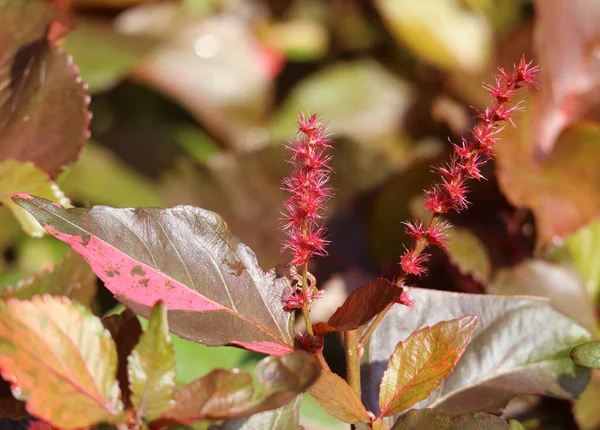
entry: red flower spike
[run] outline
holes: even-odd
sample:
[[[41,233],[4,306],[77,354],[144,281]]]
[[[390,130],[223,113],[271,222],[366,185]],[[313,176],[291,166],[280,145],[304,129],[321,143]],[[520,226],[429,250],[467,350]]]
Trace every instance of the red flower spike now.
[[[420,221],[415,220],[411,222],[403,222],[406,226],[405,232],[412,238],[416,240],[420,240],[427,235],[427,230],[425,229]]]
[[[497,140],[497,133],[502,130],[501,122],[505,122],[514,126],[513,115],[524,107],[521,103],[509,107],[510,98],[524,84],[534,84],[539,67],[526,62],[523,57],[511,74],[500,68],[493,85],[483,85],[492,98],[494,104],[477,114],[481,122],[472,129],[472,139],[467,139],[463,137],[460,144],[453,144],[454,154],[449,163],[438,168],[442,181],[425,192],[425,207],[432,215],[432,223],[439,216],[451,210],[461,211],[467,207],[468,203],[466,196],[468,189],[465,182],[471,178],[479,180],[485,179],[481,173],[481,168],[485,162],[493,156],[493,148]],[[425,233],[421,223],[407,223],[407,232],[416,242],[414,249],[405,252],[401,259],[400,264],[406,274],[420,275],[425,272],[424,264],[427,260],[427,255],[421,254],[428,244],[447,248],[445,230],[448,226],[444,223],[433,224]]]
[[[413,307],[415,303],[408,292],[405,288],[398,299],[397,298],[396,303],[412,308]]]
[[[282,226],[288,237],[283,243],[282,252],[289,250],[292,255],[291,264],[296,265],[304,265],[315,255],[326,255],[325,248],[328,242],[325,238],[325,228],[319,225],[322,220],[322,214],[325,202],[332,196],[332,189],[326,186],[332,169],[330,165],[332,157],[326,153],[326,149],[330,148],[331,139],[325,132],[325,128],[317,119],[316,115],[305,116],[302,112],[299,116],[298,131],[296,139],[285,146],[292,154],[288,162],[294,166],[290,175],[282,181],[282,189],[288,192],[289,196],[284,205],[285,211]]]
[[[429,245],[437,246],[446,250],[448,250],[448,247],[446,243],[448,236],[445,231],[450,227],[449,223],[442,221],[430,227],[427,233],[427,237],[426,238]]]
[[[401,265],[403,270],[407,273],[417,275],[419,276],[425,273],[427,269],[424,265],[427,261],[429,256],[426,254],[420,253],[416,253],[415,250],[407,250],[401,258]]]

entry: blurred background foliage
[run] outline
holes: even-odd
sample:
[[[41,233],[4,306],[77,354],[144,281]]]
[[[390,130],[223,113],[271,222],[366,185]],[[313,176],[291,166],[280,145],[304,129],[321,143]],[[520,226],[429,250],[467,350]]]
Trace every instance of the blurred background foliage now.
[[[281,232],[278,226],[283,196],[278,184],[288,170],[283,142],[293,138],[298,111],[317,112],[335,136],[333,185],[337,193],[329,207],[330,257],[315,260],[312,269],[327,295],[315,305],[316,321],[326,319],[352,289],[377,276],[394,277],[406,237],[401,222],[422,212],[421,192],[432,180],[431,166],[447,158],[451,145],[475,123],[473,107],[483,110],[490,101],[481,86],[501,67],[508,68],[523,55],[541,65],[540,86],[525,96],[517,128],[502,130],[496,161],[485,168],[486,181],[472,184],[471,208],[459,216],[448,216],[454,226],[449,253],[435,252],[427,278],[412,281],[416,285],[460,292],[545,295],[562,311],[596,334],[600,285],[600,223],[594,221],[600,208],[600,91],[600,2],[593,0],[201,0],[161,1],[131,0],[47,0],[63,13],[70,30],[60,42],[63,49],[71,53],[91,94],[92,136],[79,160],[57,182],[74,206],[109,205],[116,207],[194,205],[220,212],[236,235],[254,250],[265,270],[287,259],[279,253]],[[0,208],[0,286],[9,286],[50,267],[67,252],[64,244],[48,237],[27,238],[6,208]],[[595,375],[586,393],[574,403],[529,397],[513,402],[505,414],[522,420],[527,429],[600,429],[600,376]],[[188,382],[216,367],[252,367],[258,356],[235,348],[210,348],[177,339],[176,350],[180,383]],[[303,421],[306,429],[343,428],[304,395]],[[327,341],[326,355],[336,372],[345,372],[335,336]],[[110,311],[116,302],[100,287],[92,308],[100,315]]]

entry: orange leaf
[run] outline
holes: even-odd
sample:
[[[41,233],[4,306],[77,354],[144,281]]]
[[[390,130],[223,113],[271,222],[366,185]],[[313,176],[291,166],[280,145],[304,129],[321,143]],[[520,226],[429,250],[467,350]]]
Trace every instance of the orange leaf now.
[[[381,411],[379,416],[390,416],[407,409],[416,403],[427,398],[453,370],[468,344],[477,323],[477,317],[473,315],[467,315],[460,318],[447,321],[442,321],[432,327],[426,327],[413,333],[404,342],[399,342],[389,361],[387,369],[383,377],[380,388],[379,404]]]
[[[308,390],[309,394],[324,408],[327,413],[343,422],[351,424],[370,421],[369,415],[361,401],[346,381],[336,374],[329,371],[323,370],[318,379]]]
[[[88,427],[100,422],[115,422],[120,420],[123,408],[118,383],[115,378],[117,370],[117,357],[115,345],[108,332],[90,311],[64,297],[38,296],[29,301],[10,299],[6,302],[0,302],[0,366],[2,377],[11,383],[13,394],[27,401],[27,409],[33,415],[58,427],[67,429]]]

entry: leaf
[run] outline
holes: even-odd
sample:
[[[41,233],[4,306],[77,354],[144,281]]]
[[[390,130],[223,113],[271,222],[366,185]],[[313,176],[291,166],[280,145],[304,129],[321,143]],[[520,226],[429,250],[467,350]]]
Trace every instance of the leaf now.
[[[600,126],[594,123],[584,123],[568,127],[560,136],[552,152],[542,158],[531,145],[532,137],[529,132],[527,121],[522,118],[516,121],[517,128],[507,128],[501,134],[501,139],[495,148],[497,154],[496,161],[498,181],[502,192],[513,206],[531,209],[535,217],[536,225],[536,234],[538,245],[548,244],[575,231],[595,218],[600,210],[600,173],[595,162],[600,156]],[[526,111],[521,117],[527,117]]]
[[[141,337],[128,359],[128,371],[131,393],[131,400],[136,412],[137,416],[152,420],[162,415],[174,405],[172,398],[176,382],[176,373],[174,353],[168,330],[167,312],[163,302],[157,302],[152,311],[148,328]]]
[[[428,326],[413,333],[404,341],[399,342],[388,363],[387,369],[383,376],[379,392],[380,416],[394,415],[427,398],[453,370],[468,344],[472,334],[477,324],[477,318],[473,315],[467,315],[461,318],[447,321],[442,321],[432,327]]]
[[[409,411],[397,419],[391,430],[509,430],[509,423],[499,417],[493,415],[481,413],[452,416],[441,411],[426,409],[421,409]]]
[[[390,303],[399,298],[403,290],[385,279],[380,278],[362,286],[355,290],[349,295],[341,306],[332,314],[327,323],[318,323],[313,327],[316,334],[323,335],[329,332],[353,330],[367,323],[378,314]]]
[[[296,129],[297,112],[307,110],[314,112],[327,119],[328,130],[336,134],[347,136],[367,146],[370,151],[376,150],[387,155],[387,162],[392,161],[399,165],[405,165],[408,156],[405,142],[397,141],[390,144],[388,137],[396,132],[399,124],[404,118],[415,99],[415,90],[405,81],[399,79],[378,63],[371,60],[359,60],[350,62],[339,62],[318,71],[302,81],[297,85],[286,99],[269,126],[272,141],[283,141],[289,138],[290,130]]]
[[[132,312],[126,309],[119,314],[115,314],[102,318],[102,324],[110,333],[116,345],[118,358],[118,368],[117,377],[120,387],[125,408],[128,409],[132,406],[130,384],[127,370],[128,358],[137,343],[143,331],[138,319]]]
[[[277,430],[281,429],[300,430],[303,428],[299,426],[300,404],[300,400],[302,396],[298,396],[295,400],[282,407],[276,409],[255,414],[248,418],[237,420],[227,421],[221,426],[220,430]]]
[[[570,268],[540,260],[527,260],[514,267],[502,269],[497,272],[492,282],[486,288],[486,292],[493,294],[506,295],[529,295],[546,297],[550,299],[553,307],[575,321],[593,334],[596,326],[596,319],[592,302],[579,276]]]
[[[161,197],[156,183],[136,172],[108,149],[90,141],[86,145],[80,159],[70,170],[66,176],[61,182],[61,187],[73,200],[89,202],[93,204],[100,203],[116,207],[140,206],[145,207],[161,207],[165,204]]]
[[[600,266],[596,262],[600,260],[600,221],[596,220],[585,227],[566,238],[565,245],[571,256],[575,267],[584,280],[588,292],[595,303],[600,297]]]
[[[78,66],[82,77],[88,85],[91,92],[108,91],[122,80],[134,66],[137,62],[150,53],[158,42],[150,38],[135,36],[122,33],[109,22],[105,22],[98,20],[90,20],[78,19],[76,27],[67,35],[63,48],[73,56],[74,61]]]
[[[42,296],[26,301],[10,299],[6,302],[0,302],[0,367],[3,378],[11,383],[14,396],[27,400],[27,408],[32,414],[61,428],[78,428],[87,427],[102,421],[119,422],[123,408],[120,398],[119,386],[115,378],[117,367],[117,357],[113,340],[97,318],[81,305],[74,304],[65,297]]]
[[[477,316],[478,324],[471,341],[451,375],[424,401],[417,403],[416,408],[432,407],[454,414],[473,412],[496,412],[507,404],[509,400],[519,394],[541,394],[561,398],[574,398],[581,392],[589,380],[590,374],[589,370],[576,366],[568,355],[574,346],[589,340],[589,333],[584,329],[553,309],[546,299],[526,297],[509,297],[452,293],[414,288],[410,292],[416,304],[410,311],[403,307],[393,307],[374,332],[366,349],[368,364],[363,367],[365,393],[370,393],[363,399],[371,410],[377,410],[376,392],[395,344],[423,326],[469,314]]]
[[[23,300],[32,298],[33,296],[47,294],[70,297],[69,298],[90,308],[95,297],[97,288],[96,281],[96,277],[89,267],[86,261],[75,252],[69,251],[60,261],[56,263],[50,268],[29,278],[22,280],[14,286],[7,286],[0,291],[0,297],[5,299],[10,297]]]
[[[539,90],[532,94],[532,111],[534,119],[531,141],[535,143],[537,151],[546,154],[552,151],[560,135],[568,126],[581,120],[599,106],[600,71],[596,66],[596,47],[600,38],[600,31],[596,24],[600,19],[600,8],[596,3],[585,0],[557,0],[550,4],[542,0],[536,0],[534,51],[543,71],[539,78]]]
[[[459,69],[473,72],[482,68],[487,63],[492,43],[492,32],[484,17],[468,10],[456,0],[421,0],[417,2],[409,0],[379,0],[375,3],[385,22],[394,36],[418,57],[441,68],[449,70]]]
[[[0,162],[0,203],[8,207],[19,222],[26,233],[30,236],[39,237],[44,234],[44,230],[32,216],[17,205],[11,200],[11,196],[15,193],[20,192],[30,193],[50,200],[57,201],[61,204],[67,206],[71,205],[69,201],[55,183],[52,182],[46,173],[35,167],[33,163],[14,160],[5,160]],[[1,151],[0,153],[0,159],[2,158]]]
[[[190,14],[181,4],[163,3],[144,6],[128,11],[118,19],[119,29],[131,36],[160,38],[162,42],[158,48],[135,67],[132,74],[133,78],[162,92],[188,109],[192,116],[209,129],[210,133],[228,146],[240,149],[249,149],[265,143],[268,137],[260,125],[271,104],[274,89],[271,83],[273,76],[264,51],[250,23],[227,15],[205,16],[201,14]]]
[[[188,206],[180,206],[168,209],[118,209],[100,206],[89,209],[66,209],[54,206],[51,202],[28,196],[19,196],[14,201],[31,212],[52,235],[67,243],[86,258],[95,272],[120,301],[135,312],[147,317],[155,301],[164,301],[168,310],[169,326],[173,332],[185,338],[212,346],[232,344],[256,351],[271,354],[282,354],[293,351],[292,314],[283,310],[280,294],[287,282],[285,278],[276,279],[274,271],[264,273],[260,268],[252,251],[231,234],[222,218],[213,212]]]
[[[571,357],[576,364],[584,367],[600,369],[600,341],[590,341],[576,346],[571,352]]]
[[[157,423],[153,423],[152,428],[163,428],[165,424],[175,423],[190,424],[200,420],[238,419],[286,405],[315,382],[319,375],[319,367],[309,354],[303,351],[298,351],[279,357],[271,356],[264,359],[257,365],[255,373],[262,389],[257,394],[254,389],[252,376],[248,372],[237,369],[230,370],[218,369],[176,391],[174,395],[175,406],[162,417]]]
[[[88,111],[89,98],[70,58],[47,40],[47,32],[54,14],[44,1],[0,0],[0,51],[4,53],[0,59],[0,70],[4,71],[0,79],[0,161],[11,159],[34,163],[37,168],[47,173],[52,180],[67,166],[76,161],[89,134],[88,127],[91,115]]]
[[[573,412],[576,422],[581,430],[596,430],[600,425],[600,410],[598,407],[598,400],[600,397],[600,370],[594,369],[592,372],[592,377],[590,382],[580,396],[574,401]]]
[[[324,408],[327,413],[341,421],[351,424],[370,421],[370,416],[359,398],[345,380],[328,370],[322,370],[318,379],[308,390],[309,394]]]

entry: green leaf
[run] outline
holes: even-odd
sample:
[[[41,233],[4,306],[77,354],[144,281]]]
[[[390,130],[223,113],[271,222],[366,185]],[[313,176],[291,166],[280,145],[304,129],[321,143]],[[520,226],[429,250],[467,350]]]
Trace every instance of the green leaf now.
[[[150,53],[158,41],[149,38],[129,35],[121,33],[111,23],[106,22],[78,19],[76,27],[67,36],[62,47],[73,56],[75,62],[78,66],[82,77],[88,85],[91,92],[105,91],[116,85],[121,79],[125,78],[131,68],[146,55]]]
[[[441,411],[426,409],[410,410],[398,419],[394,424],[391,430],[512,430],[508,422],[494,415],[481,413],[452,416]]]
[[[89,261],[93,270],[122,303],[137,313],[147,317],[155,301],[164,301],[168,311],[170,329],[185,338],[213,346],[232,344],[263,353],[284,354],[293,350],[292,313],[283,310],[280,293],[290,281],[286,278],[278,278],[273,270],[266,273],[262,271],[253,252],[233,235],[222,218],[213,212],[188,206],[180,206],[168,209],[155,208],[119,209],[102,206],[85,209],[66,210],[46,200],[27,196],[14,197],[18,203],[35,215],[52,235],[67,243]]]
[[[157,302],[152,311],[147,329],[141,337],[128,359],[128,373],[131,391],[131,400],[138,418],[143,417],[149,420],[155,419],[171,408],[174,404],[172,398],[176,382],[176,373],[174,353],[168,330],[167,312],[163,302]]]
[[[118,207],[138,206],[143,207],[160,207],[165,205],[155,182],[136,172],[108,149],[98,145],[93,142],[88,142],[78,162],[74,165],[60,182],[63,189],[72,199],[87,202],[91,204],[103,204]]]
[[[60,261],[56,263],[50,268],[29,278],[22,280],[17,284],[13,286],[6,286],[0,292],[0,297],[5,299],[10,297],[20,299],[31,299],[33,296],[47,294],[65,296],[90,308],[95,297],[97,288],[95,275],[85,260],[75,252],[69,251],[65,255]]]
[[[346,381],[334,373],[323,369],[318,379],[308,390],[309,394],[321,405],[327,413],[341,421],[351,424],[370,421],[370,416],[359,398]]]
[[[590,341],[576,346],[571,352],[571,357],[576,364],[589,368],[593,368],[600,369],[600,341]]]
[[[400,162],[407,154],[400,141],[390,146],[385,139],[378,139],[396,132],[398,126],[414,99],[414,90],[407,82],[400,80],[375,61],[368,60],[341,62],[327,67],[310,76],[298,84],[285,101],[270,125],[271,140],[277,142],[289,138],[290,131],[296,127],[297,112],[307,110],[318,113],[328,121],[328,130],[338,134],[348,136],[359,142],[364,142],[372,152],[375,148]]]
[[[2,370],[2,377],[11,383],[14,396],[27,401],[27,408],[32,414],[58,427],[69,429],[87,427],[103,421],[110,422],[120,422],[123,408],[118,384],[115,378],[117,370],[117,357],[114,342],[97,317],[93,316],[89,310],[63,297],[42,296],[26,301],[10,299],[6,302],[0,302],[0,366]]]
[[[432,327],[426,327],[412,333],[405,341],[399,342],[389,361],[381,383],[379,396],[380,416],[394,415],[427,398],[453,370],[466,348],[477,323],[477,318],[473,315],[467,315],[461,318],[447,321],[442,321]]]
[[[377,0],[375,3],[383,18],[394,36],[417,56],[424,60],[444,69],[451,70],[467,70],[472,72],[481,69],[487,62],[491,50],[492,40],[492,33],[485,18],[468,10],[458,0]]]
[[[486,286],[486,292],[493,294],[506,295],[522,295],[548,297],[554,308],[569,317],[592,333],[594,332],[596,325],[596,319],[593,304],[586,289],[577,273],[570,268],[540,260],[527,260],[516,266],[499,270],[490,284]]]
[[[54,201],[58,201],[61,205],[70,206],[69,201],[55,183],[51,181],[47,174],[36,167],[30,162],[23,162],[15,160],[5,160],[0,162],[0,203],[8,207],[19,222],[26,233],[31,236],[40,237],[46,232],[29,213],[18,206],[11,200],[11,196],[16,193],[21,192],[32,194]]]
[[[174,422],[188,425],[200,420],[240,419],[264,411],[278,408],[290,402],[299,394],[308,388],[319,377],[319,367],[308,353],[301,351],[278,357],[271,356],[264,359],[257,365],[255,373],[261,388],[260,392],[255,392],[252,376],[248,372],[237,369],[230,370],[218,369],[203,377],[177,390],[174,395],[175,406],[157,421],[168,424]]]
[[[600,260],[600,220],[595,220],[565,239],[565,245],[571,256],[575,267],[584,280],[587,290],[596,303],[600,297],[600,264],[596,263]]]
[[[89,97],[70,57],[60,51],[47,33],[56,17],[48,2],[28,0],[0,0],[0,68],[3,72],[0,78],[0,161],[12,159],[24,162],[33,162],[37,168],[46,173],[53,179],[67,166],[76,161],[82,148],[89,135],[88,127],[91,115],[88,110]]]
[[[589,340],[590,335],[586,330],[552,308],[548,300],[539,298],[463,294],[413,288],[410,295],[416,304],[409,310],[403,307],[393,307],[374,332],[365,351],[368,355],[364,373],[365,405],[376,411],[378,403],[375,394],[384,374],[387,362],[397,342],[406,338],[414,331],[441,321],[472,314],[478,317],[478,324],[471,341],[454,370],[427,399],[417,404],[417,408],[433,407],[454,414],[466,413],[475,411],[495,412],[505,406],[514,397],[520,394],[533,394],[544,393],[549,396],[570,399],[580,394],[589,381],[590,371],[574,364],[568,355],[574,346]]]

